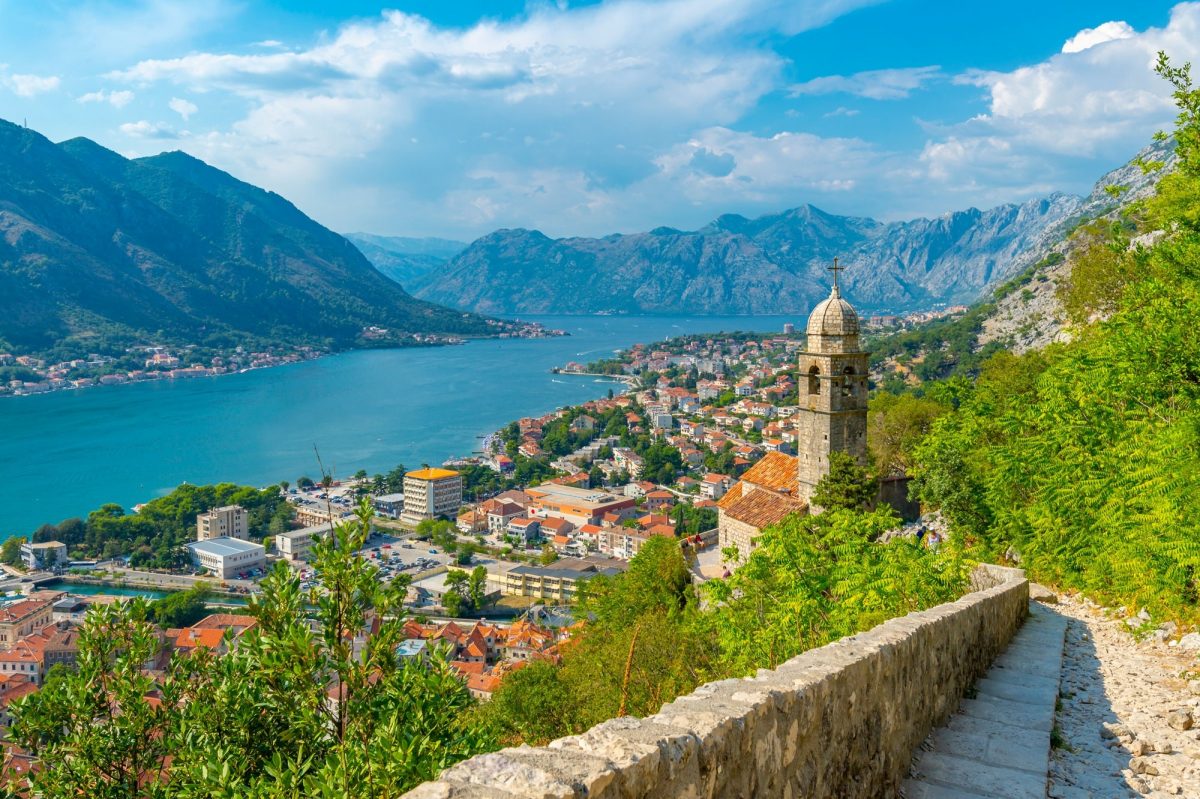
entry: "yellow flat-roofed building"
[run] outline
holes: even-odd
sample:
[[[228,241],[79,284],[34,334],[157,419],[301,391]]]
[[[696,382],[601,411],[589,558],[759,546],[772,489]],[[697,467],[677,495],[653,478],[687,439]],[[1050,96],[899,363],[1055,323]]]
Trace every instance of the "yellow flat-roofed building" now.
[[[442,468],[425,468],[412,471],[406,473],[406,477],[422,480],[440,480],[453,477],[457,477],[459,473],[453,470]]]
[[[426,519],[447,518],[456,518],[462,506],[462,478],[457,471],[441,468],[424,468],[406,473],[404,481],[404,508],[400,518],[404,524],[414,525]]]

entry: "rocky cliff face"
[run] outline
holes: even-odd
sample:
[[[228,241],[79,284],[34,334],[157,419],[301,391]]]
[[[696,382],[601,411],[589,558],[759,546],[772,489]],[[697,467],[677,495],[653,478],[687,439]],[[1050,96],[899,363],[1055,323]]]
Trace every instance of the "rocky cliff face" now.
[[[1087,198],[1061,194],[983,210],[972,208],[938,217],[885,224],[868,218],[837,216],[808,205],[755,219],[726,214],[697,232],[660,228],[643,233],[592,238],[552,239],[534,230],[499,230],[478,240],[442,268],[418,278],[410,285],[415,296],[464,309],[489,313],[592,313],[596,312],[766,314],[804,312],[827,293],[829,263],[838,255],[848,270],[842,274],[847,294],[862,310],[906,310],[927,308],[940,303],[969,303],[987,294],[987,289],[1034,265],[1079,219],[1097,216],[1118,203],[1102,187],[1114,182],[1131,187],[1121,201],[1145,192],[1152,183],[1132,162],[1105,176]],[[1149,149],[1142,154],[1150,158],[1165,151]]]
[[[1078,242],[1069,236],[1071,226],[1084,220],[1101,218],[1116,219],[1126,205],[1152,194],[1161,175],[1173,168],[1176,161],[1173,141],[1145,147],[1132,161],[1111,171],[1098,180],[1091,193],[1080,201],[1074,213],[1044,230],[1014,258],[1018,273],[1032,269],[1028,282],[994,301],[995,307],[984,320],[979,339],[980,347],[997,340],[1019,353],[1069,339],[1065,315],[1057,296],[1059,287],[1070,281],[1072,257]],[[1138,163],[1159,161],[1164,165],[1162,170],[1146,173]],[[1108,186],[1124,187],[1116,198],[1105,191]],[[1047,258],[1055,252],[1062,257]]]

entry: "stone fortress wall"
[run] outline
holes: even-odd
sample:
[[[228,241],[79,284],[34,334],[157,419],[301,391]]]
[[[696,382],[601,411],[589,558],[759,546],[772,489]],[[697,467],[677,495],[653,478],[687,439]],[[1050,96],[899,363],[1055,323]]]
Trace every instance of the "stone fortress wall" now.
[[[620,799],[795,797],[893,797],[908,772],[914,749],[955,710],[966,691],[1005,647],[1028,613],[1029,584],[1021,570],[982,565],[973,575],[972,591],[957,601],[888,621],[870,630],[799,655],[774,670],[762,670],[754,677],[708,683],[645,719],[617,718],[600,724],[583,734],[557,740],[544,747],[518,747],[472,758],[445,771],[437,781],[424,784],[407,793],[404,799],[505,799],[509,797]]]

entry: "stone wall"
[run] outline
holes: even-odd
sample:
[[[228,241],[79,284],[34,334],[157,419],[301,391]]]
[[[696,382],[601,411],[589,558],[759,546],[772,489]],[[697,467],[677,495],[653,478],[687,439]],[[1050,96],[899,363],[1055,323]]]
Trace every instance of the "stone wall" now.
[[[972,592],[960,600],[883,623],[871,630],[797,656],[774,670],[762,670],[755,677],[708,683],[647,719],[619,718],[602,723],[581,735],[560,739],[543,748],[519,747],[473,758],[446,770],[439,781],[425,784],[406,794],[407,799],[558,798],[793,797],[892,797],[909,768],[912,752],[931,730],[951,714],[966,691],[1004,647],[1027,614],[1028,586],[1022,571],[988,566],[975,573]]]
[[[728,516],[723,508],[718,508],[718,514],[719,548],[723,549],[729,546],[736,546],[741,554],[742,558],[748,558],[753,550],[753,540],[759,535],[760,530],[749,524]]]

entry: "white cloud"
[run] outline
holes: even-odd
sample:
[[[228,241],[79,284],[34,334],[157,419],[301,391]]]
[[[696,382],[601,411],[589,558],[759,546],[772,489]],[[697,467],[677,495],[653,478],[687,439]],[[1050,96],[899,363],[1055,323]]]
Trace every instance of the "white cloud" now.
[[[892,100],[906,98],[914,91],[941,77],[942,73],[939,66],[918,67],[875,70],[859,72],[848,76],[838,75],[818,77],[791,87],[792,96],[845,93],[876,100]]]
[[[1103,43],[1116,40],[1132,38],[1137,35],[1135,30],[1125,21],[1110,21],[1096,27],[1083,29],[1063,44],[1061,52],[1066,53],[1073,53],[1082,51]]]
[[[185,99],[174,97],[168,102],[168,107],[182,117],[185,123],[191,115],[196,113],[199,109],[195,104]]]
[[[1174,115],[1167,88],[1151,71],[1155,52],[1164,48],[1180,61],[1200,57],[1200,4],[1177,5],[1167,26],[1138,32],[1117,21],[1082,30],[1045,61],[1010,71],[970,71],[953,77],[933,65],[822,76],[788,87],[788,63],[769,44],[776,37],[816,26],[871,0],[604,0],[578,9],[535,2],[515,20],[486,19],[468,28],[440,27],[419,16],[393,11],[322,34],[312,45],[291,51],[268,39],[237,51],[155,50],[184,56],[138,60],[106,76],[166,104],[187,123],[197,111],[191,100],[204,96],[206,130],[190,132],[145,119],[121,126],[129,151],[156,152],[163,138],[175,138],[193,154],[256,184],[276,190],[332,228],[468,236],[501,226],[533,226],[555,235],[604,233],[667,224],[688,228],[726,211],[768,212],[810,201],[838,212],[893,217],[1022,199],[1057,188],[1125,160]],[[860,137],[831,138],[796,128],[837,103],[808,98],[836,94],[898,102],[923,90],[965,96],[947,83],[977,87],[977,106],[947,121],[921,122],[928,141],[898,153]],[[866,106],[850,97],[837,99],[907,123],[902,104]],[[854,118],[860,109],[840,105],[823,116]],[[790,90],[793,108],[780,110],[778,97]],[[880,142],[904,139],[879,130]],[[755,132],[737,131],[750,118]]]
[[[1136,31],[1125,22],[1111,22],[1079,32],[1063,46],[1063,51],[1039,63],[1008,71],[971,71],[955,77],[957,83],[984,88],[987,111],[961,123],[930,130],[933,135],[918,160],[926,176],[947,191],[1013,199],[1063,187],[1075,163],[1103,163],[1090,177],[1122,163],[1148,143],[1154,130],[1170,127],[1176,113],[1168,85],[1152,71],[1159,51],[1166,51],[1177,64],[1200,58],[1200,3],[1181,3],[1173,9],[1167,26]],[[1087,190],[1075,177],[1073,191]]]
[[[674,185],[695,203],[719,208],[721,201],[760,204],[764,209],[797,203],[796,198],[850,190],[865,180],[869,181],[888,157],[869,142],[854,138],[826,138],[803,132],[783,132],[770,136],[758,136],[721,127],[714,127],[702,131],[691,140],[674,148],[656,160],[661,171],[656,180],[664,190],[667,182]],[[713,170],[699,167],[698,157],[706,162],[720,158],[729,169]]]
[[[176,58],[144,60],[108,76],[135,86],[163,85],[231,94],[250,105],[245,116],[223,129],[188,137],[188,151],[293,199],[328,225],[394,229],[397,207],[415,229],[447,232],[447,225],[533,224],[566,232],[601,232],[612,226],[636,226],[622,204],[660,171],[655,159],[701,129],[732,124],[780,85],[785,61],[760,43],[762,35],[808,29],[874,0],[829,0],[800,4],[777,0],[610,0],[597,5],[565,9],[533,4],[525,15],[510,21],[485,20],[465,29],[441,28],[418,16],[391,11],[376,20],[351,22],[306,50],[271,52],[197,52]],[[714,175],[730,167],[722,153],[696,162]],[[373,198],[359,205],[345,198],[354,196]]]
[[[76,99],[81,103],[107,103],[111,105],[115,108],[122,108],[127,105],[136,97],[132,91],[124,90],[107,92],[103,90],[85,93]]]
[[[21,97],[30,98],[43,93],[55,90],[59,87],[61,82],[59,76],[42,76],[30,74],[15,74],[0,74],[0,82],[8,88],[15,94]]]
[[[152,123],[146,120],[140,120],[135,122],[121,124],[118,129],[124,134],[131,137],[157,140],[178,138],[183,135],[164,123]]]

